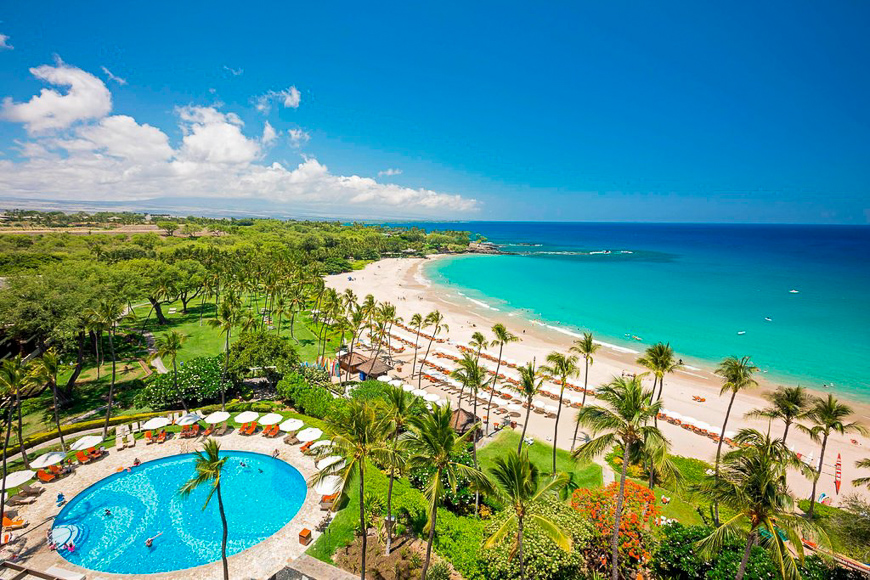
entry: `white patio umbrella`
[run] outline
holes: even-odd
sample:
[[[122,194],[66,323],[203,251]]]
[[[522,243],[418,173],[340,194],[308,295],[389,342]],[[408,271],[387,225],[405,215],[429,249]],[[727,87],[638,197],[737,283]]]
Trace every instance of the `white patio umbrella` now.
[[[245,411],[235,416],[235,421],[238,423],[247,423],[255,421],[259,418],[259,414],[255,412],[251,411]]]
[[[203,418],[196,412],[192,412],[183,416],[175,422],[176,424],[182,426],[191,425],[201,420]]]
[[[222,411],[217,411],[210,414],[203,419],[208,424],[214,424],[221,423],[229,419],[230,415],[228,412]]]
[[[270,413],[266,415],[259,419],[259,423],[262,425],[274,425],[282,421],[283,417],[279,414],[275,413]]]
[[[506,407],[509,411],[514,412],[519,412],[522,410],[522,406],[519,404],[515,403],[511,403],[506,406]]]
[[[287,432],[296,431],[302,428],[304,424],[300,419],[292,418],[285,421],[279,425],[279,430]]]
[[[141,428],[146,430],[150,430],[162,428],[170,424],[171,421],[165,417],[154,417],[143,424]]]
[[[7,489],[19,486],[34,478],[35,472],[31,470],[24,470],[10,473],[5,479],[5,488]]]
[[[440,397],[436,394],[432,393],[428,393],[423,396],[424,400],[428,402],[433,402],[438,401]]]
[[[325,458],[319,461],[315,464],[316,470],[320,471],[344,461],[340,455],[333,455]]]
[[[88,435],[79,439],[72,444],[70,448],[75,451],[83,450],[88,449],[97,445],[103,441],[102,437],[98,435]]]
[[[543,407],[545,411],[549,413],[554,414],[558,411],[558,409],[556,405],[548,404]]]
[[[403,391],[407,392],[411,392],[415,390],[417,388],[412,385],[408,384],[403,384],[402,387]]]
[[[315,428],[308,428],[301,431],[297,434],[297,439],[302,442],[306,442],[313,441],[317,439],[322,436],[322,430]]]
[[[331,440],[320,440],[318,441],[317,441],[311,445],[310,449],[316,449],[327,446],[331,446],[334,442]]]
[[[416,396],[424,397],[427,393],[425,390],[421,389],[414,389],[411,393]]]
[[[377,377],[377,380],[381,382],[389,383],[392,379],[390,377],[386,375],[384,375]]]
[[[732,439],[737,436],[737,432],[729,430],[725,430],[724,437],[727,439]],[[30,464],[33,465],[33,464],[34,463]]]
[[[65,460],[66,454],[62,452],[49,452],[37,458],[30,463],[31,467],[38,468],[42,468],[59,463]]]
[[[396,387],[400,387],[404,384],[403,383],[400,379],[394,379],[389,381],[389,385]]]
[[[341,486],[341,477],[336,475],[329,475],[320,480],[313,488],[316,493],[322,495],[331,495],[337,493]]]
[[[542,400],[536,399],[532,401],[532,406],[537,408],[544,409],[545,409],[548,404],[548,403]]]

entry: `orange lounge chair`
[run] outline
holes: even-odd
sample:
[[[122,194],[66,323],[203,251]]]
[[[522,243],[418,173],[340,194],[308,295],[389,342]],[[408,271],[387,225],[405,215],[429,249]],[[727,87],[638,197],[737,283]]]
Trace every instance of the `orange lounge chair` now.
[[[280,433],[280,429],[278,425],[276,425],[278,424],[274,425],[272,431],[270,435],[271,438],[277,437]]]
[[[162,430],[159,434],[157,440],[157,444],[162,444],[166,439],[167,434],[165,430]]]
[[[251,423],[245,435],[253,435],[256,431],[258,425],[256,421],[252,422]]]
[[[78,451],[76,454],[76,458],[80,464],[84,464],[90,462],[92,458],[89,455],[82,451]]]
[[[269,426],[265,426],[261,434],[262,436],[267,437],[271,437],[274,429],[277,426],[273,425],[267,425]]]
[[[87,450],[88,455],[93,459],[100,458],[103,454],[103,452],[93,447],[92,447]]]
[[[55,480],[56,476],[48,473],[41,469],[37,473],[37,478],[41,481],[45,483]]]
[[[310,448],[313,442],[309,441],[301,446],[299,450],[303,453],[306,453]]]
[[[250,423],[243,423],[238,429],[239,434],[244,434],[250,425]]]
[[[190,428],[188,425],[184,425],[181,430],[180,435],[182,438],[186,438],[190,436]]]
[[[203,435],[204,437],[208,437],[214,431],[214,427],[213,425],[209,425],[207,429],[204,431]]]
[[[192,437],[198,437],[200,428],[199,424],[194,424],[190,430],[190,432],[189,436]]]
[[[56,476],[60,476],[62,473],[62,469],[56,465],[52,465],[48,467],[48,468],[52,474]]]
[[[145,432],[144,437],[146,441],[146,444],[150,444],[153,443],[152,435],[152,431],[149,430]]]
[[[2,522],[2,526],[4,529],[11,530],[24,528],[27,524],[23,519],[11,520],[9,518],[4,516]]]

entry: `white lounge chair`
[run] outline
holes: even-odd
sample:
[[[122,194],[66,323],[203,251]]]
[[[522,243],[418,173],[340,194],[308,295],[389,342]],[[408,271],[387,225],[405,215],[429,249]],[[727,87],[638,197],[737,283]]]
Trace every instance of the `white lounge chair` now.
[[[64,569],[57,566],[52,566],[46,570],[45,573],[66,580],[86,580],[85,574],[80,573]]]
[[[128,433],[126,441],[126,446],[129,447],[135,447],[136,443],[136,440],[133,433]]]
[[[117,434],[116,433],[115,444],[115,451],[119,451],[124,449],[124,444],[123,435]]]

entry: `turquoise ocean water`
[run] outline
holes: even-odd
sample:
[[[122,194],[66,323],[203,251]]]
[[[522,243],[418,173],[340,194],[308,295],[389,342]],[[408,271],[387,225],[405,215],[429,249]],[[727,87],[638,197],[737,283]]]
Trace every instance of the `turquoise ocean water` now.
[[[465,229],[484,236],[515,256],[463,256],[432,262],[425,274],[433,281],[494,307],[504,314],[520,315],[573,331],[592,330],[600,340],[639,350],[657,341],[670,342],[681,358],[713,365],[727,355],[750,355],[769,380],[821,389],[832,389],[855,400],[870,401],[870,227],[720,225],[473,223],[417,224],[428,229]]]

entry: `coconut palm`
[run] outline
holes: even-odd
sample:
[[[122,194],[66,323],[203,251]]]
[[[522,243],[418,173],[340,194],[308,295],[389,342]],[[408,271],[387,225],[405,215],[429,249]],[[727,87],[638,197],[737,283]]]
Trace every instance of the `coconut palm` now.
[[[473,397],[473,414],[475,422],[477,421],[478,392],[485,387],[486,379],[486,372],[478,362],[476,358],[472,357],[469,353],[465,353],[463,358],[458,364],[458,368],[451,373],[452,377],[462,382],[462,384],[468,388],[470,396]],[[472,448],[473,460],[475,469],[479,469],[476,450],[476,441],[472,441]],[[475,491],[475,513],[477,513],[479,508],[479,492]],[[455,427],[458,423],[461,413],[457,412],[456,422]],[[460,411],[461,409],[461,397],[460,399]]]
[[[519,454],[521,451],[524,440],[532,406],[532,400],[540,391],[543,384],[543,380],[540,376],[535,366],[535,362],[533,361],[524,366],[519,367],[520,377],[520,382],[518,386],[511,385],[525,400],[527,411],[517,452]]]
[[[663,393],[663,383],[665,375],[672,372],[681,366],[677,360],[673,350],[669,344],[659,342],[646,349],[644,355],[637,359],[638,363],[647,368],[653,373],[654,377],[653,390],[658,383],[658,393],[655,400],[660,400]]]
[[[611,541],[611,550],[612,580],[618,580],[618,542],[628,464],[637,445],[667,445],[667,441],[657,427],[650,424],[661,410],[662,401],[653,401],[654,391],[643,389],[640,377],[617,377],[607,385],[598,389],[596,395],[606,406],[591,405],[581,408],[577,415],[577,420],[591,431],[593,438],[580,446],[572,454],[576,459],[589,460],[601,455],[615,445],[621,445],[623,450],[623,461],[614,519],[614,526]]]
[[[102,437],[108,437],[108,429],[112,411],[114,391],[116,379],[116,369],[117,363],[114,345],[114,338],[118,321],[126,316],[131,315],[132,311],[128,311],[123,303],[115,297],[107,297],[100,300],[96,307],[88,310],[85,316],[107,329],[112,363],[112,372]]]
[[[775,392],[763,394],[765,398],[771,403],[770,407],[749,412],[745,416],[749,418],[765,418],[769,420],[778,419],[784,421],[785,427],[781,440],[786,442],[790,426],[795,422],[805,417],[812,399],[803,387],[797,386],[795,387],[779,387]]]
[[[30,378],[35,384],[42,385],[48,384],[52,390],[53,402],[53,413],[62,451],[66,452],[66,447],[59,419],[59,415],[57,389],[57,377],[61,364],[60,359],[55,349],[51,348],[41,354],[43,355],[33,363]]]
[[[489,343],[492,348],[498,346],[499,349],[495,374],[496,379],[499,375],[500,367],[502,361],[503,349],[506,344],[520,340],[520,338],[508,331],[504,325],[497,323],[491,328],[495,338]],[[487,407],[487,415],[485,423],[486,434],[488,434],[488,430],[492,413],[492,403],[495,391],[494,388],[491,391]],[[495,386],[495,378],[493,381],[493,387]]]
[[[453,459],[464,451],[477,426],[473,427],[461,436],[456,433],[451,424],[452,412],[450,404],[434,407],[430,413],[424,413],[411,419],[411,430],[403,436],[409,454],[408,465],[412,468],[417,467],[431,469],[431,474],[424,488],[424,492],[428,498],[428,521],[424,531],[428,533],[426,554],[421,574],[421,580],[425,580],[430,561],[436,525],[437,513],[445,491],[445,480],[455,493],[458,478],[463,477],[469,480],[474,489],[485,492],[491,490],[491,484],[482,472],[472,467],[457,462]]]
[[[484,335],[479,331],[475,331],[472,335],[469,345],[476,351],[475,356],[475,360],[479,361],[480,356],[481,352],[487,348],[489,344]]]
[[[585,332],[581,339],[576,340],[569,350],[584,358],[584,386],[583,397],[581,403],[581,407],[585,406],[588,388],[589,368],[594,362],[593,356],[601,346],[594,341],[592,332]],[[579,422],[575,424],[575,429],[572,440],[571,451],[573,451],[575,446],[579,427]]]
[[[495,459],[494,465],[489,471],[494,482],[495,494],[506,505],[512,506],[513,510],[503,523],[484,543],[484,548],[489,549],[501,544],[507,537],[509,532],[516,526],[512,552],[518,556],[520,580],[525,580],[523,542],[526,518],[534,523],[545,535],[563,550],[570,551],[572,543],[571,538],[552,520],[536,512],[536,505],[545,494],[556,491],[566,484],[568,477],[564,472],[555,476],[541,488],[539,485],[539,475],[537,467],[529,461],[527,452],[516,455],[510,454]]]
[[[855,486],[868,486],[870,489],[870,477],[861,477],[853,480],[852,483]],[[855,466],[858,468],[870,469],[870,458],[866,458],[855,462]]]
[[[392,494],[395,474],[397,468],[401,469],[404,458],[399,447],[399,435],[405,431],[411,418],[423,410],[419,398],[405,391],[401,388],[387,385],[385,389],[384,398],[384,419],[389,422],[390,456],[390,467],[387,500],[387,517],[388,521],[387,530],[386,554],[390,555],[392,540]]]
[[[340,479],[340,491],[342,495],[356,479],[359,484],[359,504],[360,526],[362,531],[361,562],[360,579],[364,580],[366,571],[367,531],[364,502],[366,469],[369,459],[374,459],[381,463],[393,462],[388,441],[390,423],[374,406],[365,402],[351,401],[344,413],[330,415],[327,421],[326,429],[333,443],[323,447],[323,454],[338,455],[344,460],[331,465],[318,472],[310,481],[313,485],[328,475],[338,475]]]
[[[177,394],[185,412],[188,413],[188,408],[182,392],[178,388],[177,356],[182,347],[183,343],[187,340],[187,335],[171,329],[170,331],[155,338],[155,343],[156,355],[162,359],[167,357],[171,360],[173,371],[173,387],[176,394]]]
[[[442,331],[449,332],[449,327],[444,321],[444,317],[438,310],[434,310],[425,317],[424,326],[433,328],[428,345],[421,364],[420,374],[418,378],[418,388],[421,388],[423,368],[428,357],[432,344],[438,333]]]
[[[867,429],[857,422],[850,422],[846,420],[853,414],[853,409],[849,406],[838,401],[833,395],[829,394],[826,398],[816,398],[809,410],[807,417],[813,424],[812,428],[798,425],[799,429],[810,435],[815,442],[821,442],[821,447],[818,467],[815,471],[810,499],[810,507],[808,513],[809,518],[813,518],[817,484],[821,473],[828,440],[831,433],[836,433],[841,435],[852,432],[867,434]]]
[[[29,469],[29,461],[23,436],[22,416],[21,407],[21,389],[25,384],[27,377],[27,372],[19,354],[16,357],[3,360],[0,364],[0,391],[3,395],[13,399],[15,411],[17,415],[17,435],[23,462],[26,469]]]
[[[202,486],[206,486],[210,488],[202,509],[206,509],[212,498],[216,494],[218,502],[218,507],[222,524],[222,534],[221,553],[224,580],[229,580],[228,564],[226,550],[228,534],[228,528],[221,491],[221,478],[223,469],[228,458],[220,456],[220,445],[215,439],[209,439],[204,442],[202,451],[195,451],[195,475],[179,488],[179,493],[182,498],[186,498],[197,489]]]
[[[351,360],[353,360],[354,346],[356,339],[361,335],[364,323],[365,323],[365,313],[359,306],[353,307],[348,319],[349,323],[349,329],[351,333],[351,338],[349,346],[349,351],[346,377],[346,381],[350,379]]]
[[[708,478],[699,485],[699,491],[717,503],[727,506],[737,513],[697,544],[702,554],[710,557],[737,535],[746,535],[746,546],[734,580],[743,579],[752,547],[758,542],[769,551],[784,580],[800,580],[800,575],[790,550],[795,550],[802,562],[803,558],[803,537],[814,537],[827,544],[827,537],[813,524],[795,513],[795,503],[786,483],[787,470],[792,468],[806,470],[803,465],[781,440],[751,429],[743,429],[734,440],[742,447],[727,453],[722,457],[720,473],[716,477]],[[789,547],[784,543],[783,534],[789,542]]]
[[[221,408],[225,411],[225,388],[227,377],[231,335],[234,326],[239,322],[240,316],[238,297],[234,294],[229,294],[223,300],[218,308],[215,318],[208,321],[210,326],[218,328],[225,338],[224,366],[221,379]]]
[[[558,406],[555,422],[553,443],[552,466],[552,473],[556,474],[556,455],[558,444],[558,429],[563,399],[564,391],[567,385],[567,381],[569,377],[576,376],[579,370],[578,364],[578,357],[575,355],[566,355],[554,351],[549,354],[546,359],[549,364],[541,368],[543,371],[559,378],[560,388]]]
[[[424,326],[424,318],[418,313],[414,313],[409,322],[411,328],[416,329],[413,358],[411,370],[411,379],[416,372],[416,364],[417,354],[419,347],[419,339],[421,331]]]

